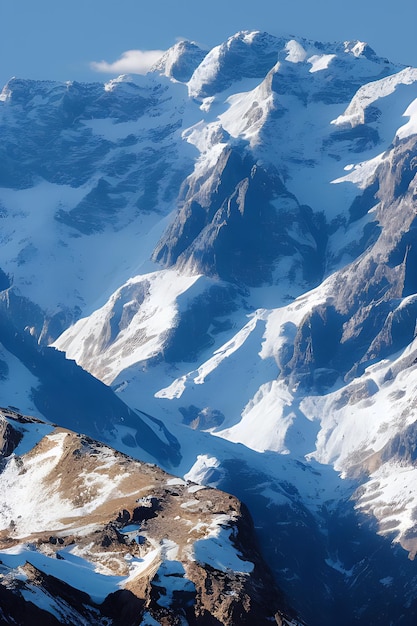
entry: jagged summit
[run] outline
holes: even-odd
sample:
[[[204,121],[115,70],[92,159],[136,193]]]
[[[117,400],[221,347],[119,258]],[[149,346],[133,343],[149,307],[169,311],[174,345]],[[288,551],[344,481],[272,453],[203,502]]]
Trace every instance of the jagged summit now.
[[[283,44],[285,40],[276,38],[268,34],[257,31],[242,31],[231,37],[224,43],[212,49],[205,57],[194,73],[189,82],[189,92],[192,97],[206,97],[211,96],[227,88],[234,82],[245,77],[259,77],[263,75],[276,63],[278,51]]]
[[[155,71],[181,82],[187,82],[191,77],[193,73],[207,54],[207,50],[203,50],[194,42],[183,40],[178,42],[165,53],[161,58],[150,70]]]
[[[341,43],[328,43],[314,42],[303,38],[277,37],[258,31],[242,31],[231,37],[224,43],[212,49],[197,68],[189,83],[190,94],[194,97],[209,97],[226,89],[237,80],[262,77],[278,63],[284,67],[288,64],[304,64],[310,74],[329,69],[325,74],[329,81],[329,75],[337,75],[340,70],[350,73],[352,81],[357,80],[357,87],[365,79],[371,80],[388,74],[401,68],[380,57],[366,44],[358,41]],[[359,64],[354,61],[359,60]]]

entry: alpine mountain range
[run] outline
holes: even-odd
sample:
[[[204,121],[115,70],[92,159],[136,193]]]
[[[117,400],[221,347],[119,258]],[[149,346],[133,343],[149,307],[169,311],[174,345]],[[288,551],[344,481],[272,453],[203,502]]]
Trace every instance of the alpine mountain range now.
[[[417,69],[391,63],[362,42],[324,43],[245,30],[208,52],[192,42],[180,41],[144,76],[121,76],[104,84],[10,79],[0,95],[0,395],[4,422],[0,506],[0,608],[4,623],[137,624],[305,624],[309,626],[415,626],[417,614],[417,216]],[[59,572],[73,568],[97,578],[100,595],[86,583],[81,600],[69,600],[77,574],[60,578]],[[101,551],[124,547],[116,569],[100,559]],[[144,526],[128,551],[126,522]],[[27,614],[6,613],[10,596],[26,607]],[[143,470],[141,489],[121,479]],[[85,477],[74,494],[75,476]],[[123,583],[117,602],[110,594]],[[130,607],[122,621],[119,606]]]

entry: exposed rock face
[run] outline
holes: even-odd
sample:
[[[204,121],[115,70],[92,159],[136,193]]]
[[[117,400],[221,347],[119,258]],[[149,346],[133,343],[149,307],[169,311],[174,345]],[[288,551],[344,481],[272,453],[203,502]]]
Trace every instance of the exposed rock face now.
[[[0,534],[1,606],[3,623],[34,624],[33,620],[48,624],[70,623],[75,624],[145,624],[154,620],[162,624],[298,624],[285,607],[285,602],[257,550],[251,521],[247,512],[237,499],[225,493],[170,477],[155,466],[136,461],[88,438],[60,428],[54,428],[3,409],[0,415],[3,432],[8,434],[8,449],[4,449],[5,462],[2,467],[2,489],[0,509]],[[8,454],[14,447],[16,454]]]
[[[332,277],[332,288],[331,304],[315,307],[299,325],[294,348],[294,356],[289,366],[295,376],[308,370],[312,376],[314,370],[322,368],[324,362],[348,379],[362,372],[367,365],[405,348],[415,338],[416,320],[416,308],[414,295],[417,289],[414,270],[416,251],[416,220],[415,213],[416,191],[416,138],[412,137],[393,147],[376,171],[363,195],[370,194],[376,197],[372,208],[379,227],[379,233],[359,258]]]
[[[0,459],[10,456],[13,452],[22,438],[22,434],[17,430],[12,427],[6,420],[2,419],[0,423]]]
[[[233,283],[256,286],[266,282],[271,283],[275,263],[282,257],[296,257],[295,265],[300,265],[305,279],[312,282],[322,275],[323,245],[316,240],[313,225],[314,219],[308,207],[300,207],[293,195],[287,191],[278,173],[271,168],[267,170],[255,163],[250,155],[237,148],[225,148],[212,169],[202,175],[196,174],[189,178],[183,205],[172,224],[155,249],[153,259],[169,266],[175,264],[182,271],[190,271],[218,277]]]

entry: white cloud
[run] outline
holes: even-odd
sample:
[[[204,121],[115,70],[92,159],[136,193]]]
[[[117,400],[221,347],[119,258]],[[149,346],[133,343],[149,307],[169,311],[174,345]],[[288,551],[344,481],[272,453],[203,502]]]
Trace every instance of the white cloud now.
[[[165,51],[161,50],[129,50],[122,53],[121,57],[115,61],[111,63],[103,60],[98,62],[92,61],[89,66],[94,70],[98,72],[113,74],[145,74],[159,59],[163,55]]]

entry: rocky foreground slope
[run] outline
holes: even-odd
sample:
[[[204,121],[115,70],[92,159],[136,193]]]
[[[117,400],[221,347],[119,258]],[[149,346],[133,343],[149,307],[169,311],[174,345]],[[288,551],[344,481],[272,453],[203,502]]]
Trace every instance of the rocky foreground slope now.
[[[0,616],[2,624],[121,624],[126,625],[183,624],[298,624],[283,609],[285,603],[258,551],[250,518],[241,503],[231,495],[172,477],[153,465],[139,462],[85,436],[1,409],[0,576]]]

